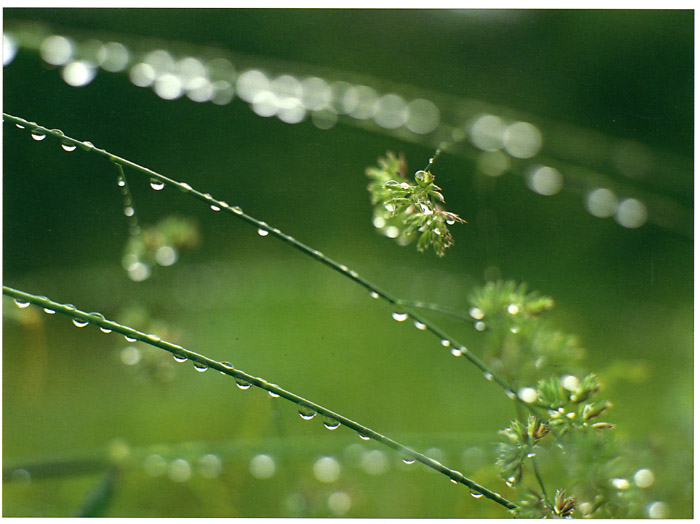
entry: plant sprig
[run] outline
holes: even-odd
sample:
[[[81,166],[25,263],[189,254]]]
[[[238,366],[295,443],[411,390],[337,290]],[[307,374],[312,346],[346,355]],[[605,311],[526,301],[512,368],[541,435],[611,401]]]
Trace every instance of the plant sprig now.
[[[70,304],[62,304],[45,297],[35,295],[3,285],[3,294],[13,298],[22,307],[32,304],[70,317],[82,325],[91,324],[98,326],[104,331],[119,333],[132,340],[137,340],[169,352],[183,361],[190,360],[197,366],[214,369],[234,378],[239,384],[255,386],[292,402],[307,413],[320,414],[324,419],[326,426],[333,429],[341,425],[353,430],[363,437],[368,438],[395,450],[403,456],[420,462],[446,476],[454,483],[460,483],[468,487],[470,491],[480,494],[511,510],[518,506],[498,494],[470,479],[458,471],[450,469],[439,462],[404,445],[399,443],[372,429],[356,422],[319,404],[315,403],[267,381],[235,368],[230,363],[218,361],[162,339],[155,335],[142,332],[108,319],[99,313],[87,313]]]
[[[368,186],[371,202],[375,206],[374,215],[390,222],[396,228],[396,236],[404,246],[417,238],[417,250],[422,252],[431,247],[439,257],[444,256],[446,250],[455,243],[447,225],[466,222],[457,215],[444,210],[440,205],[446,203],[440,189],[434,182],[435,177],[429,170],[432,160],[425,169],[417,171],[414,175],[415,183],[410,183],[406,173],[407,167],[404,158],[388,151],[385,157],[378,158],[378,166],[367,167],[366,174],[370,180]]]

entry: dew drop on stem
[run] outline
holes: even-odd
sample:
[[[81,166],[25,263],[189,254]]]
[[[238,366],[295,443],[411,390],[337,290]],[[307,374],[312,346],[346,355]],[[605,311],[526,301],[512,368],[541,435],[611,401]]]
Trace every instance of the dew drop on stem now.
[[[173,357],[175,361],[180,363],[183,362],[187,361],[189,359],[185,356],[180,355],[176,354],[173,354]]]
[[[258,235],[262,237],[265,237],[269,235],[269,231],[266,230],[262,228],[259,228],[258,231]]]
[[[84,327],[88,325],[88,322],[77,318],[73,318],[73,324],[77,327]]]
[[[425,324],[416,320],[415,322],[414,320],[414,326],[419,330],[424,330],[428,327]]]
[[[136,340],[136,338],[128,336],[129,335],[124,335],[126,341],[131,342],[135,342]]]
[[[298,410],[300,417],[304,420],[309,420],[313,419],[316,415],[316,411],[311,408],[307,406],[299,405],[299,410]]]
[[[222,366],[227,369],[233,370],[234,369],[233,365],[229,362],[225,361],[221,361],[223,362],[220,362],[221,366]],[[221,374],[226,375],[228,374],[220,370],[220,372]]]
[[[196,371],[200,372],[204,372],[208,370],[208,366],[206,364],[202,364],[197,362],[193,362],[193,366]]]
[[[393,312],[392,314],[392,318],[397,321],[399,322],[403,322],[404,321],[408,318],[408,314],[404,312]]]
[[[470,493],[473,498],[478,499],[482,498],[484,496],[483,493],[481,493],[477,491],[470,490]]]
[[[451,343],[450,342],[450,341],[446,339],[442,339],[441,341],[441,345],[444,347],[449,347]]]
[[[416,461],[416,459],[407,457],[405,457],[401,459],[405,464],[410,465],[414,464]]]
[[[268,390],[268,395],[272,398],[278,398],[279,396],[280,395],[274,392]]]
[[[484,374],[484,378],[489,381],[493,381],[494,378],[492,374],[488,372],[485,372]]]
[[[55,314],[55,311],[51,309],[47,308],[44,308],[44,312],[48,314]]]
[[[243,390],[247,390],[251,387],[251,383],[248,382],[240,378],[236,378],[235,380],[237,387]]]
[[[361,433],[358,433],[359,438],[366,441],[371,439],[370,438],[370,437]]]
[[[370,293],[370,297],[373,299],[378,299],[380,295],[376,292],[375,291],[371,291]]]
[[[75,150],[77,146],[74,144],[66,142],[62,142],[61,146],[63,149],[64,150],[68,152],[71,152]]]
[[[150,182],[150,187],[154,190],[158,191],[162,190],[165,186],[165,183],[159,179],[153,178]]]
[[[340,422],[330,417],[324,416],[323,419],[323,424],[326,428],[330,430],[334,430],[338,428],[340,426]]]
[[[102,326],[100,326],[100,331],[102,331],[104,333],[111,333],[112,331],[112,330],[106,327]]]
[[[29,306],[30,304],[30,302],[24,302],[18,299],[14,299],[15,304],[20,308],[25,308]]]
[[[31,136],[34,140],[38,141],[42,141],[46,138],[46,134],[40,131],[36,130],[35,130],[31,132]]]

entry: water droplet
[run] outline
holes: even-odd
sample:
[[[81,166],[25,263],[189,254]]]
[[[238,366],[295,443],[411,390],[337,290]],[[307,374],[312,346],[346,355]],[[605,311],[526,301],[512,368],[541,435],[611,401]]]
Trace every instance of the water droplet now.
[[[410,465],[414,464],[416,461],[416,459],[412,458],[402,458],[402,460],[405,464]]]
[[[251,383],[239,378],[235,379],[236,384],[240,389],[245,390],[249,389],[251,387]]]
[[[36,130],[32,131],[31,132],[31,136],[34,140],[38,141],[42,141],[46,138],[46,134],[40,131]]]
[[[270,232],[262,228],[259,228],[258,231],[258,235],[262,236],[260,237],[264,237],[268,236],[269,233]]]
[[[480,308],[476,307],[472,307],[469,311],[470,316],[476,320],[481,320],[484,318],[484,314],[482,310]]]
[[[299,408],[299,413],[300,417],[304,420],[309,420],[313,419],[316,415],[317,414],[315,410],[306,406],[300,405]]]
[[[84,327],[88,325],[88,322],[77,318],[73,318],[73,324],[77,327]]]
[[[531,458],[535,457],[535,453],[533,452],[531,452],[526,455],[527,458]]]
[[[156,342],[160,342],[161,340],[162,339],[158,336],[153,334],[150,334],[146,335],[146,337],[149,341]]]
[[[483,331],[486,329],[486,325],[483,321],[479,321],[475,323],[474,326],[477,331]]]
[[[330,430],[334,430],[338,428],[340,426],[340,422],[339,421],[327,416],[323,416],[323,424],[326,428]]]
[[[424,330],[428,327],[425,324],[416,320],[415,322],[414,320],[414,326],[419,330]]]
[[[126,206],[123,211],[125,216],[129,217],[133,216],[135,212],[133,207],[129,206]]]
[[[230,208],[235,214],[243,214],[243,209],[238,206],[234,206]]]
[[[128,336],[129,335],[124,335],[126,341],[130,342],[134,342],[138,339]]]
[[[205,364],[200,363],[196,362],[193,362],[193,366],[196,371],[200,372],[204,372],[208,370],[208,366]]]
[[[112,331],[111,329],[101,326],[100,325],[100,330],[104,333],[111,333]]]
[[[453,225],[455,224],[455,220],[451,219],[446,219],[446,221],[445,221],[447,225]]]
[[[489,381],[493,381],[494,377],[491,373],[487,372],[484,373],[484,378]]]
[[[124,187],[126,184],[126,182],[124,178],[120,177],[117,183],[119,187]]]
[[[470,490],[470,494],[473,498],[478,499],[482,498],[484,496],[483,493],[481,493],[477,491]]]
[[[155,178],[151,179],[150,184],[151,188],[157,191],[161,190],[165,187],[165,183],[158,179]]]
[[[511,390],[506,390],[505,393],[507,397],[511,399],[515,399],[516,397],[516,393]]]
[[[76,145],[71,143],[63,142],[61,145],[61,146],[65,151],[70,152],[74,151],[75,150],[77,146]]]
[[[268,395],[272,398],[278,398],[279,396],[280,395],[272,391],[268,391]]]
[[[512,487],[514,486],[516,482],[516,478],[512,476],[505,480],[505,484],[510,487]]]
[[[25,302],[21,301],[18,299],[14,299],[15,304],[20,308],[25,308],[29,306],[30,304],[30,302]]]
[[[399,322],[403,322],[404,321],[408,318],[408,314],[403,312],[393,312],[392,314],[392,318],[397,321]]]
[[[512,315],[515,315],[519,313],[520,309],[518,305],[513,303],[512,303],[507,306],[507,312]]]
[[[214,211],[216,212],[220,211],[221,208],[218,206],[213,204],[209,207]]]
[[[453,356],[458,357],[462,356],[462,349],[458,348],[452,348],[450,351]]]
[[[518,326],[514,326],[510,328],[510,332],[514,334],[516,334],[520,332],[520,328]]]
[[[225,367],[225,368],[233,370],[234,369],[233,365],[229,362],[225,361],[221,361],[223,362],[220,362],[221,366]],[[226,373],[222,371],[220,371],[220,373],[226,375]]]
[[[173,354],[173,357],[175,361],[180,363],[183,362],[187,361],[189,359],[185,356],[180,355],[176,354]]]
[[[184,182],[180,182],[179,185],[180,189],[187,192],[188,191],[192,191],[193,189],[188,183]]]
[[[47,308],[44,308],[44,312],[48,314],[55,314],[55,311],[51,309]]]
[[[446,339],[442,339],[441,341],[441,345],[444,347],[449,347],[451,345],[450,341]]]
[[[373,299],[378,299],[380,295],[376,292],[375,291],[371,291],[370,293],[370,297]]]
[[[366,441],[371,439],[369,438],[371,437],[361,434],[362,433],[358,433],[359,438]]]
[[[354,278],[359,278],[359,274],[355,271],[354,270],[350,270],[349,273],[350,276]]]
[[[93,149],[95,147],[93,143],[89,141],[85,141],[81,143],[81,148],[85,150]]]
[[[25,129],[25,127],[17,123],[15,124],[17,128],[21,129]]]
[[[457,484],[459,483],[457,479],[455,478],[450,477],[450,482],[456,485]]]

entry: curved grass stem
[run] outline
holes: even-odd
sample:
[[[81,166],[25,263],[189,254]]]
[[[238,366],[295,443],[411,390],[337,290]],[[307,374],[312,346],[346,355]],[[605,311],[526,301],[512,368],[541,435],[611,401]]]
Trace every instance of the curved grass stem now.
[[[214,210],[229,214],[277,238],[306,255],[338,272],[366,289],[375,297],[380,298],[401,309],[409,304],[362,277],[354,271],[278,229],[243,212],[241,208],[215,199],[209,194],[202,193],[184,182],[179,182],[133,162],[96,147],[91,143],[71,138],[58,129],[49,129],[19,117],[3,113],[3,119],[21,126],[31,132],[39,132],[58,139],[63,143],[71,144],[85,151],[101,156],[118,165],[129,168],[167,186],[172,187],[192,197],[204,202]],[[416,322],[423,325],[432,333],[457,351],[503,389],[509,398],[520,400],[510,384],[492,370],[474,354],[456,340],[433,323],[413,312],[407,310],[406,316]]]
[[[449,477],[452,482],[460,483],[468,487],[471,491],[479,493],[508,509],[513,509],[518,506],[496,493],[468,478],[461,473],[445,466],[439,462],[416,451],[321,405],[313,402],[260,378],[230,367],[218,361],[162,339],[152,334],[148,334],[107,319],[99,313],[87,313],[69,304],[62,304],[45,297],[35,295],[3,285],[3,294],[23,303],[29,303],[111,331],[148,344],[212,369],[260,388],[331,419],[363,436],[368,437],[398,452],[404,457],[409,457]]]

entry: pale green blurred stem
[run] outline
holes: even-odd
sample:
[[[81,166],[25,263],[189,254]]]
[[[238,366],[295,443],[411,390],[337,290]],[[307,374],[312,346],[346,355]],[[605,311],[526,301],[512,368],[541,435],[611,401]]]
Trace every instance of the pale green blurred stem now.
[[[466,477],[461,473],[445,466],[437,461],[418,452],[321,405],[315,403],[286,390],[261,378],[250,375],[242,371],[228,367],[220,362],[189,350],[179,345],[165,341],[154,335],[141,332],[132,328],[104,318],[101,314],[84,312],[69,304],[61,304],[50,299],[21,291],[4,285],[2,293],[22,303],[28,303],[101,327],[164,350],[181,357],[185,357],[191,361],[203,365],[277,395],[294,403],[298,406],[304,406],[323,416],[330,418],[361,435],[372,439],[399,452],[403,458],[411,458],[449,477],[452,481],[467,486],[471,491],[479,493],[509,509],[515,509],[516,505],[494,492]]]
[[[222,213],[227,213],[258,228],[265,231],[321,263],[331,268],[400,309],[410,305],[360,276],[352,270],[277,229],[244,213],[240,209],[215,199],[210,195],[202,193],[183,183],[178,182],[163,175],[99,148],[90,143],[77,140],[67,136],[60,130],[47,128],[18,117],[3,113],[4,120],[21,126],[29,131],[40,132],[59,139],[63,143],[72,144],[85,151],[99,155],[118,165],[126,167],[163,183],[204,202],[209,206],[217,206]],[[411,311],[405,311],[408,317],[426,326],[426,329],[442,340],[447,340],[452,348],[462,348],[462,355],[486,375],[492,376],[494,381],[513,397],[517,394],[504,379],[495,373],[475,355],[459,342],[426,319]]]

